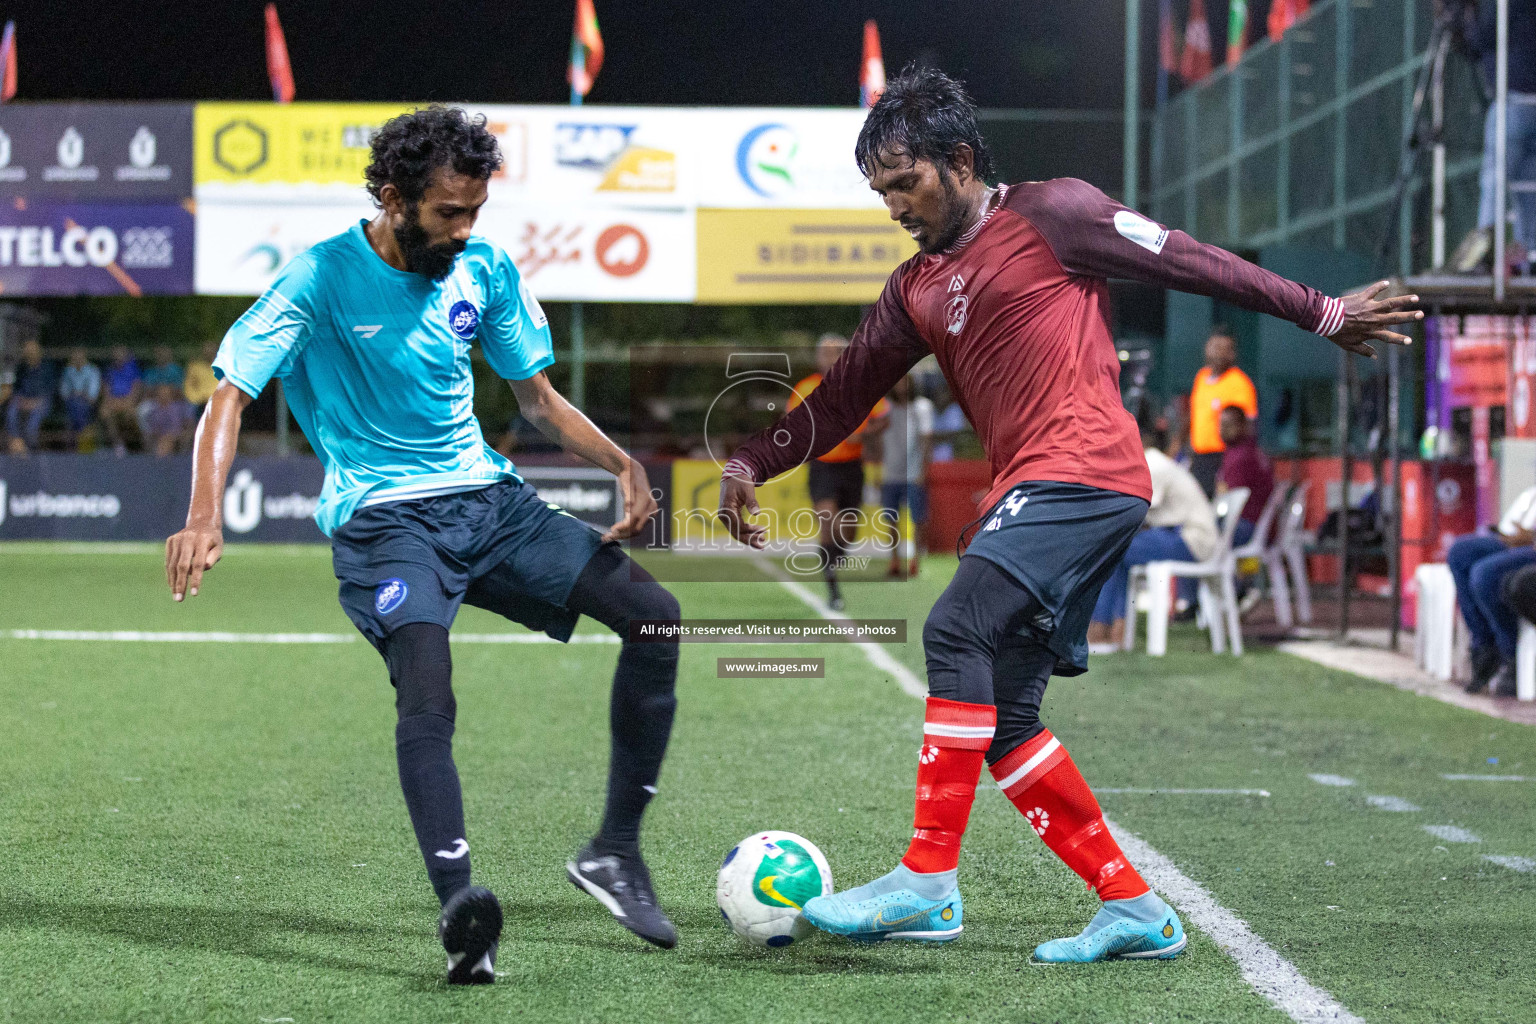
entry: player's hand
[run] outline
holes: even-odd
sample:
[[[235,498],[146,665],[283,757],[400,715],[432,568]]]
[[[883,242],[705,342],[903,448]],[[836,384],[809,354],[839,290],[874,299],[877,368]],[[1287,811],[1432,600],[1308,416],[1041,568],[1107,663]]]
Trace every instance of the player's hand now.
[[[658,506],[649,484],[648,477],[642,465],[631,459],[617,477],[625,509],[625,517],[601,537],[603,541],[630,539],[641,532],[650,518],[656,513]]]
[[[212,569],[221,557],[223,545],[222,530],[218,527],[189,526],[170,537],[166,545],[166,577],[175,601],[182,602],[189,591],[193,597],[198,594],[203,573]]]
[[[751,481],[733,476],[722,477],[719,505],[717,516],[726,526],[732,537],[754,549],[763,549],[767,541],[767,526],[750,523],[747,518],[756,516],[760,511],[755,494],[755,486]]]
[[[1358,292],[1343,296],[1344,320],[1340,329],[1328,338],[1338,346],[1351,353],[1376,358],[1376,352],[1368,342],[1375,341],[1389,344],[1410,345],[1412,338],[1390,329],[1398,325],[1423,320],[1424,313],[1416,308],[1419,296],[1409,295],[1378,300],[1374,298],[1388,287],[1389,282],[1380,281]]]

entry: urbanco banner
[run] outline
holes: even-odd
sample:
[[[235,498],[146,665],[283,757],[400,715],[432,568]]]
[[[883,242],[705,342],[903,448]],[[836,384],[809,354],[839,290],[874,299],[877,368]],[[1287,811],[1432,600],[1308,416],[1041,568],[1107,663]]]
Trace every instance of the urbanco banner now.
[[[157,459],[145,455],[122,458],[47,454],[24,459],[0,456],[0,540],[160,541],[184,526],[190,491],[190,457]],[[307,457],[257,457],[235,459],[222,500],[225,540],[290,543],[326,541],[313,518],[325,476],[318,459]],[[623,512],[615,477],[591,467],[519,467],[520,476],[537,490],[543,500],[557,504],[577,518],[601,530],[611,527]]]
[[[0,106],[0,198],[23,198],[61,202],[176,202],[192,196],[192,103],[13,103]]]

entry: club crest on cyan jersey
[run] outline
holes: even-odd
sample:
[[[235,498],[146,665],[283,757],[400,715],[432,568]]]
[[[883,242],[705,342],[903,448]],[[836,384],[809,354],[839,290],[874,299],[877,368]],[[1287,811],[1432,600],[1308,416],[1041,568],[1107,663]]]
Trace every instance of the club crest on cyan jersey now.
[[[449,324],[456,336],[463,340],[470,340],[475,334],[479,324],[480,316],[478,311],[472,303],[467,300],[459,300],[453,304],[449,311]]]

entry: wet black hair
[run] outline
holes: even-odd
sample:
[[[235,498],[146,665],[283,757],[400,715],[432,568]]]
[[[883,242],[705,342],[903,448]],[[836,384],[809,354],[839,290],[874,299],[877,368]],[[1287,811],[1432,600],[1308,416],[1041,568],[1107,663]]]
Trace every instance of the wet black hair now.
[[[409,205],[419,202],[437,169],[449,165],[455,172],[487,181],[503,164],[496,137],[488,130],[484,114],[471,117],[459,108],[435,104],[393,118],[380,127],[371,140],[371,160],[365,171],[366,188],[377,204],[384,184],[394,184]]]
[[[951,158],[960,143],[971,147],[975,175],[983,181],[990,181],[993,169],[991,154],[977,127],[975,104],[960,82],[935,69],[910,64],[891,82],[869,112],[856,142],[855,156],[858,167],[869,178],[881,165],[881,153],[898,153],[915,160],[926,159],[938,166],[941,175],[948,176]]]

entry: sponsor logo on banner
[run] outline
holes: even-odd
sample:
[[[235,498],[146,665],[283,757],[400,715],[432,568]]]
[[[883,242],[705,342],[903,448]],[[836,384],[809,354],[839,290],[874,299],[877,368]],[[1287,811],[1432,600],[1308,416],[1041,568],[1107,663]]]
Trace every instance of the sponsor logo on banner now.
[[[341,186],[362,191],[364,170],[371,157],[371,137],[386,120],[411,109],[403,105],[324,103],[276,104],[254,103],[198,103],[194,119],[194,174],[199,190],[210,184],[236,183]]]
[[[0,524],[4,523],[7,515],[13,518],[55,518],[62,519],[85,518],[113,518],[119,515],[123,505],[116,494],[61,494],[40,490],[28,493],[8,494],[7,482],[0,478]]]
[[[9,134],[0,128],[0,182],[18,182],[26,180],[27,171],[24,167],[12,166],[12,143]]]
[[[916,251],[916,245],[883,210],[816,210],[759,208],[740,210],[698,210],[697,302],[873,302],[892,271]]]
[[[192,216],[180,206],[128,205],[57,205],[30,202],[21,210],[0,204],[0,290],[9,295],[126,294],[188,294],[191,290]]]
[[[74,125],[69,125],[59,138],[56,148],[56,163],[43,169],[44,182],[95,182],[99,176],[98,166],[85,164],[85,140]]]
[[[779,123],[767,123],[756,126],[743,135],[737,147],[736,160],[737,173],[750,190],[764,197],[776,197],[791,191],[795,188],[794,161],[799,149],[799,141],[794,131],[786,125]]]
[[[594,250],[597,265],[605,272],[616,277],[629,277],[641,271],[646,265],[649,255],[649,244],[644,235],[639,229],[627,224],[618,224],[606,228],[596,239]]]
[[[155,133],[146,125],[140,125],[128,145],[128,164],[117,166],[113,174],[117,181],[169,181],[173,169],[167,164],[157,163],[158,143]]]
[[[497,139],[502,157],[502,166],[493,174],[493,180],[519,185],[526,183],[528,172],[528,129],[526,124],[520,121],[488,120],[487,128]]]
[[[638,125],[627,124],[562,122],[555,126],[555,156],[557,165],[600,172],[602,176],[596,187],[597,191],[664,193],[674,192],[677,184],[677,160],[675,154],[668,150],[632,143]]]
[[[312,520],[319,503],[319,496],[297,493],[269,497],[265,495],[263,482],[248,469],[241,469],[234,476],[226,488],[223,505],[225,527],[235,533],[245,534],[255,530],[265,520]]]

